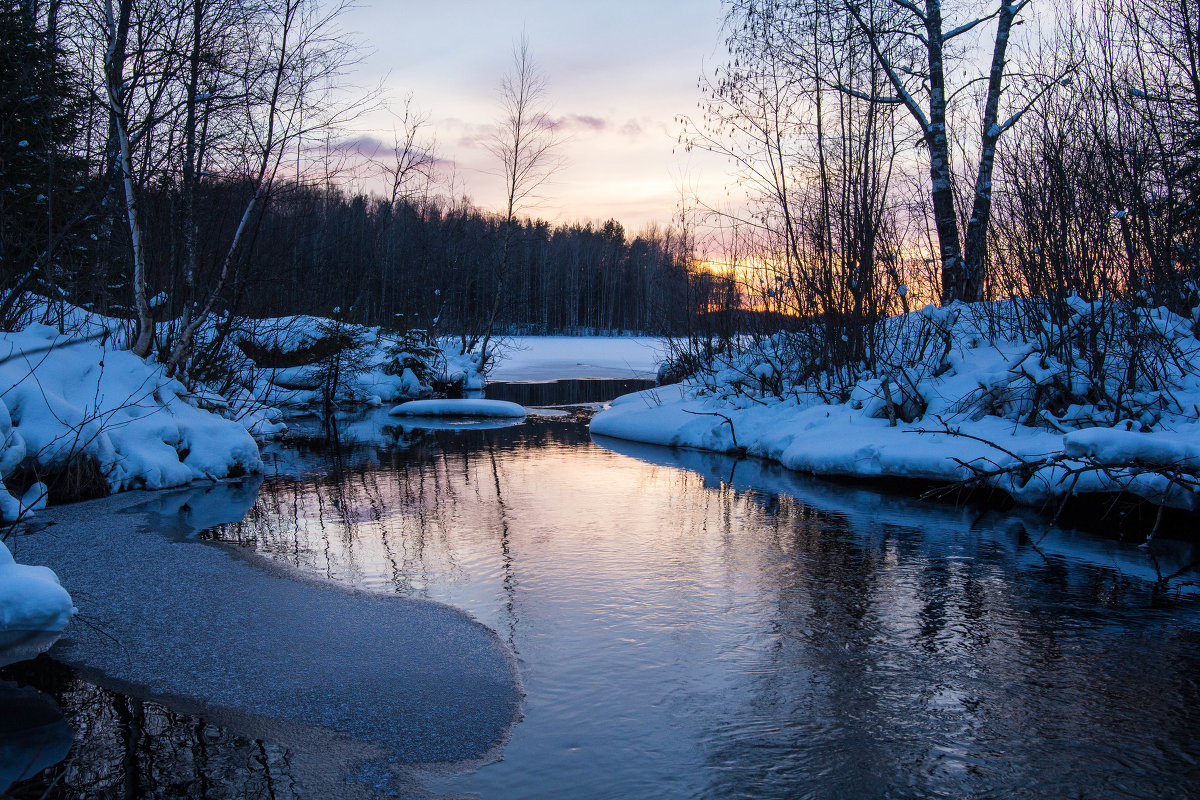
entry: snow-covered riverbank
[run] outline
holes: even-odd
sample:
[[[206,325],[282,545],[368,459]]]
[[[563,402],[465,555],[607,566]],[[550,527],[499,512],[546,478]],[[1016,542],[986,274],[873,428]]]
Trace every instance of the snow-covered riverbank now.
[[[627,395],[593,418],[593,433],[647,443],[756,455],[806,473],[862,478],[903,477],[946,483],[969,482],[1002,490],[1021,504],[1037,506],[1071,494],[1128,492],[1158,504],[1194,511],[1200,508],[1200,407],[1199,344],[1192,335],[1192,321],[1150,308],[1138,321],[1141,338],[1148,328],[1161,339],[1153,344],[1171,357],[1159,357],[1148,388],[1123,384],[1127,370],[1112,351],[1107,372],[1060,360],[1035,337],[996,333],[995,306],[930,309],[887,321],[898,358],[885,374],[867,373],[842,390],[822,379],[804,385],[788,380],[800,368],[779,337],[736,356],[717,359],[711,369],[680,384]],[[1121,331],[1106,331],[1116,348],[1135,338]],[[1080,317],[1092,313],[1088,304],[1078,303]]]

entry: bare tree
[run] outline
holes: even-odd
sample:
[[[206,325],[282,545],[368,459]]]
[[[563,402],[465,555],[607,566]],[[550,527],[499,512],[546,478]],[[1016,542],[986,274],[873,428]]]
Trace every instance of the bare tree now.
[[[323,7],[315,0],[192,0],[184,6],[158,0],[106,0],[103,33],[105,41],[105,89],[130,239],[137,327],[133,351],[146,358],[154,347],[156,309],[173,300],[179,316],[163,354],[169,373],[185,367],[197,332],[208,319],[240,263],[285,161],[300,158],[300,142],[319,130],[328,130],[354,115],[356,107],[332,99],[334,85],[354,61],[354,47],[334,26],[346,4]],[[179,297],[151,302],[141,197],[149,186],[172,187],[180,194],[181,262],[177,276],[172,263],[158,266],[178,288]],[[216,254],[206,276],[201,275],[197,197],[205,185],[216,180],[239,183],[249,194],[238,220],[219,247],[206,249]]]
[[[429,116],[416,107],[411,95],[405,98],[402,112],[392,112],[398,126],[393,128],[393,143],[390,151],[383,155],[375,154],[369,159],[388,189],[390,202],[394,205],[402,201],[412,201],[422,192],[427,193],[436,176],[438,160],[435,137],[425,135],[429,122]]]
[[[925,0],[923,8],[911,0],[889,0],[881,5],[844,0],[845,8],[865,35],[893,90],[893,94],[871,96],[873,102],[902,105],[911,116],[928,151],[930,185],[941,266],[943,304],[956,300],[973,301],[983,299],[987,231],[991,215],[993,167],[999,138],[1019,121],[1034,101],[1051,89],[1063,76],[1043,79],[1031,97],[1017,102],[1006,118],[1001,118],[1001,101],[1008,69],[1010,36],[1029,0],[998,0],[995,12],[954,24],[949,22],[941,0]],[[951,162],[949,121],[952,102],[958,91],[986,79],[986,92],[979,122],[980,140],[977,153],[972,208],[963,245],[954,201],[954,179]],[[961,64],[965,75],[969,61],[960,57],[948,66],[961,38],[995,18],[996,22],[988,73],[964,82],[958,90],[952,89],[947,78]],[[889,43],[898,38],[903,46],[889,48]]]
[[[152,348],[154,321],[146,295],[145,252],[135,189],[128,107],[131,84],[125,78],[126,49],[133,6],[132,0],[118,0],[119,7],[114,11],[113,0],[105,0],[105,93],[111,114],[110,125],[115,136],[115,160],[122,185],[126,216],[130,234],[134,295],[138,327],[132,351],[143,358],[149,355]]]
[[[488,150],[499,163],[505,183],[505,203],[502,232],[496,270],[496,288],[491,309],[481,331],[464,340],[464,352],[472,350],[476,343],[480,343],[480,365],[486,366],[487,351],[496,319],[505,301],[514,231],[519,213],[537,198],[537,194],[563,162],[560,153],[561,138],[550,112],[547,81],[533,60],[527,36],[523,34],[514,45],[510,70],[505,74],[500,83],[500,119],[487,145]]]
[[[711,208],[708,218],[726,233],[722,250],[728,259],[743,254],[735,272],[743,285],[731,299],[760,313],[739,316],[760,329],[738,340],[748,342],[774,324],[798,334],[790,340],[807,343],[796,354],[796,368],[844,371],[840,379],[847,384],[872,357],[875,322],[895,307],[899,282],[891,265],[895,253],[896,201],[891,186],[904,136],[896,134],[896,106],[871,99],[886,89],[887,80],[853,19],[826,0],[741,0],[730,5],[727,19],[729,59],[712,80],[701,81],[703,120],[684,119],[683,143],[725,156],[733,164],[742,193],[729,208]]]

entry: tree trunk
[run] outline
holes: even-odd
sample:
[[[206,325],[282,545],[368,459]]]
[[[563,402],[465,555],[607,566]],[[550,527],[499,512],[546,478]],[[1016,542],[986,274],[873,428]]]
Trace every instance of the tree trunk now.
[[[929,150],[931,187],[936,232],[938,236],[942,281],[941,300],[944,305],[956,300],[971,301],[968,276],[962,254],[959,230],[953,201],[952,180],[947,132],[944,63],[941,5],[939,0],[926,0],[926,27],[930,88],[929,125],[925,133],[925,140]]]
[[[125,43],[131,10],[131,0],[121,0],[119,21],[113,14],[112,0],[108,0],[106,7],[108,31],[108,40],[105,59],[106,75],[106,90],[118,146],[117,161],[124,189],[125,209],[130,234],[133,265],[133,290],[138,326],[132,352],[143,359],[151,353],[154,331],[154,321],[146,295],[145,255],[133,181],[129,135],[122,97],[124,80],[123,73]]]
[[[983,298],[987,232],[990,219],[992,194],[992,176],[998,139],[1004,130],[998,122],[998,111],[1006,58],[1006,51],[1014,18],[1019,7],[1002,0],[998,14],[998,23],[984,115],[980,158],[975,186],[973,209],[967,231],[965,261],[967,297],[961,299],[979,300]]]

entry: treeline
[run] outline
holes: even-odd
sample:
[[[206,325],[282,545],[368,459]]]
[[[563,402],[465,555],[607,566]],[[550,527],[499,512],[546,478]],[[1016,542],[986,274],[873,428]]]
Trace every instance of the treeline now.
[[[1073,296],[1101,305],[1096,317],[1117,326],[1139,308],[1161,307],[1190,317],[1200,300],[1200,4],[1193,0],[1104,0],[1038,9],[1021,0],[993,0],[982,10],[977,4],[878,0],[739,0],[727,5],[728,61],[704,82],[703,115],[685,121],[685,145],[727,155],[746,194],[727,206],[696,206],[694,219],[719,234],[728,261],[724,275],[739,285],[737,302],[778,314],[743,316],[709,351],[781,330],[797,331],[799,368],[839,373],[843,382],[881,367],[880,319],[930,303],[1015,299],[1007,325],[1039,327],[1045,309],[1054,325],[1067,323]],[[1032,331],[1068,350],[1080,341],[1103,363],[1106,337],[1079,331]]]
[[[469,349],[502,332],[629,331],[670,334],[687,326],[683,308],[697,278],[689,273],[690,241],[668,228],[630,234],[616,221],[555,225],[521,215],[521,200],[533,187],[525,171],[512,178],[507,209],[495,214],[447,197],[421,116],[405,107],[394,149],[349,163],[336,140],[362,107],[342,98],[356,51],[335,24],[344,6],[313,0],[104,0],[0,0],[0,327],[19,325],[32,298],[46,297],[128,320],[131,349],[187,374],[197,338],[216,321],[242,316],[323,315],[357,323],[454,335]],[[538,121],[541,131],[497,130],[524,148],[549,131],[546,118],[518,108],[517,119]],[[373,196],[343,189],[352,182],[387,187]],[[531,155],[511,145],[506,152],[520,162]]]
[[[329,314],[336,306],[351,320],[367,324],[417,328],[455,334],[483,326],[500,289],[496,255],[504,239],[505,220],[467,205],[389,200],[328,189],[296,189],[274,202],[260,224],[254,268],[248,270],[237,304],[269,317],[295,313]],[[685,256],[673,231],[653,228],[631,238],[614,219],[598,226],[588,223],[555,226],[540,220],[518,220],[511,226],[505,299],[494,322],[498,329],[542,333],[582,330],[619,330],[667,333],[683,324],[683,300],[688,281]]]
[[[496,253],[502,241],[504,220],[465,203],[454,205],[433,199],[391,201],[383,197],[348,193],[335,186],[316,187],[281,182],[261,212],[234,278],[223,292],[216,309],[239,315],[266,317],[305,314],[336,316],[348,322],[457,335],[484,325],[498,288]],[[629,238],[620,223],[555,225],[539,220],[519,220],[513,225],[507,295],[495,323],[498,329],[542,334],[571,331],[679,332],[685,323],[684,299],[689,278],[681,243],[673,230],[652,228]],[[144,223],[149,285],[163,294],[155,315],[161,319],[175,319],[183,312],[177,196],[168,190],[150,191]],[[218,247],[236,225],[250,187],[212,180],[197,199],[203,224],[197,247],[201,263],[212,280],[222,255]],[[68,297],[102,313],[124,317],[133,313],[125,260],[120,249],[97,262],[107,267],[105,281],[83,268],[64,281]]]

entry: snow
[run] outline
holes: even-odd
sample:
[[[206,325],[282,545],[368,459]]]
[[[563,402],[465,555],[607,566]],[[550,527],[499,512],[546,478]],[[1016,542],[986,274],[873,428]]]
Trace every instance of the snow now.
[[[393,424],[392,428],[397,428],[401,431],[407,429],[427,431],[440,430],[454,431],[479,430],[493,430],[521,425],[525,418],[513,417],[462,417],[406,416],[402,425]]]
[[[651,337],[620,337],[519,336],[505,338],[500,348],[498,362],[488,375],[490,380],[512,382],[536,382],[568,379],[639,378],[653,379],[667,349],[664,340]]]
[[[422,354],[407,353],[402,335],[388,332],[379,327],[367,327],[314,316],[291,316],[265,319],[241,319],[237,321],[238,339],[256,346],[286,354],[296,354],[333,335],[347,336],[357,341],[358,345],[340,356],[338,380],[332,391],[334,405],[390,403],[429,396],[434,392],[431,383],[423,382],[411,368],[402,365],[413,360],[423,362],[427,379],[462,385],[465,390],[482,389],[487,382],[479,369],[479,353],[459,354],[457,340],[447,339],[437,343],[426,343],[429,352]],[[299,410],[321,405],[333,363],[331,359],[322,359],[309,364],[273,369],[259,368],[243,354],[240,369],[248,398],[260,406]]]
[[[196,479],[217,479],[262,469],[257,446],[245,425],[194,406],[196,401],[179,381],[166,377],[162,368],[100,341],[79,341],[42,325],[30,325],[21,333],[0,334],[0,476],[7,480],[18,468],[37,475],[57,474],[81,458],[91,459],[112,492],[135,487],[162,488],[184,484]],[[8,521],[44,501],[44,491],[29,493],[19,502],[6,492],[0,493],[0,510]]]
[[[592,433],[639,442],[763,456],[794,470],[823,475],[874,478],[893,476],[951,483],[973,479],[1005,491],[1021,504],[1041,505],[1071,493],[1125,491],[1173,507],[1200,510],[1195,474],[1200,465],[1200,344],[1192,337],[1190,320],[1154,308],[1139,312],[1140,331],[1152,330],[1179,356],[1163,363],[1153,379],[1159,388],[1126,395],[1126,409],[1084,400],[1090,395],[1117,397],[1124,366],[1109,352],[1109,372],[1097,375],[1081,363],[1061,364],[1038,339],[1011,332],[998,334],[990,328],[1006,309],[990,304],[929,308],[889,320],[891,347],[903,354],[892,373],[863,376],[847,388],[848,400],[839,403],[830,388],[787,384],[772,392],[773,365],[795,364],[780,336],[742,355],[718,361],[709,375],[619,398],[592,420]],[[1052,413],[1038,399],[1062,390],[1070,379],[1080,400]],[[1091,305],[1074,298],[1074,311],[1084,322],[1097,312]],[[918,343],[939,343],[912,355]],[[1113,332],[1110,342],[1135,340]],[[1136,403],[1140,412],[1130,419],[1128,409]]]
[[[389,415],[400,416],[473,417],[491,417],[522,418],[526,416],[526,411],[522,405],[506,401],[479,399],[433,399],[407,402],[396,406],[389,411]]]
[[[62,587],[55,573],[46,567],[17,564],[6,545],[0,544],[0,666],[32,657],[47,647],[66,626],[75,612],[70,596]]]
[[[562,409],[550,408],[526,408],[527,416],[542,418],[558,418],[571,416],[571,412]]]

